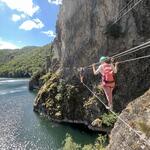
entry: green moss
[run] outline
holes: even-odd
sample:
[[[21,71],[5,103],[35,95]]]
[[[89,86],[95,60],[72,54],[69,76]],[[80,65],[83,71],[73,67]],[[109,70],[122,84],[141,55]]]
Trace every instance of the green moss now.
[[[70,99],[70,100],[74,98],[76,94],[75,88],[76,87],[68,84],[66,86],[66,94],[65,95],[68,100]]]
[[[44,81],[45,84],[51,77],[52,76],[52,72],[50,72],[40,78],[40,80]]]
[[[93,97],[89,98],[89,99],[87,102],[86,100],[83,106],[84,108],[88,108],[89,107],[95,103],[96,99],[95,97]]]
[[[63,98],[63,97],[61,93],[58,93],[55,97],[55,98],[58,102],[62,100]]]
[[[84,106],[86,108],[90,107],[91,106],[98,101],[96,97],[94,96],[91,97],[87,100],[89,101],[85,101]],[[101,86],[96,86],[94,89],[95,92],[98,96],[99,97],[103,99],[105,97],[103,89]]]
[[[61,73],[59,72],[55,73],[53,73],[50,79],[51,82],[55,82],[59,80],[61,75]]]
[[[46,87],[50,90],[55,89],[53,88],[57,88],[57,82],[55,82],[48,85],[50,86]]]
[[[61,92],[63,92],[65,87],[63,86],[65,86],[64,83],[59,83],[59,85],[57,87],[57,92],[63,93]]]
[[[100,85],[95,88],[95,92],[100,95],[104,95],[104,93],[103,89]]]
[[[54,103],[52,99],[48,99],[45,103],[46,108],[48,109],[52,107]]]
[[[140,130],[141,130],[145,133],[148,138],[150,137],[150,124],[149,126],[146,122],[140,121],[142,122],[138,122],[138,124],[140,128]]]

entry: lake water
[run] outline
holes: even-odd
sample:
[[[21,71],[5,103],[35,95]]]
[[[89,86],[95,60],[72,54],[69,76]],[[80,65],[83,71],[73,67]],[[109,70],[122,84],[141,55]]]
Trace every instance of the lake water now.
[[[36,94],[32,93],[28,91],[28,79],[1,79],[0,77],[0,150],[57,150],[62,147],[62,143],[65,137],[66,133],[69,133],[77,143],[82,144],[88,144],[94,142],[98,134],[89,133],[70,126],[55,123],[50,121],[45,118],[40,116],[33,112],[33,102],[35,98]]]

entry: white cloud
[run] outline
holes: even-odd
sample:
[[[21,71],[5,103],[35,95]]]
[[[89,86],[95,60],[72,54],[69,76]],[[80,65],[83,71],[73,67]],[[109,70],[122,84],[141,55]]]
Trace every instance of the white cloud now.
[[[11,20],[12,18],[12,21],[16,22],[26,17],[26,15],[24,14],[19,15],[15,14],[13,14]]]
[[[18,48],[15,44],[5,41],[3,41],[0,37],[0,49],[17,49]]]
[[[52,4],[61,5],[62,4],[62,0],[48,0],[48,2]]]
[[[27,16],[25,14],[21,14],[21,18],[25,18]]]
[[[16,22],[20,20],[22,18],[18,15],[14,14],[12,16],[12,21]]]
[[[56,35],[53,31],[49,30],[47,31],[42,31],[41,33],[48,35],[47,36],[55,38],[56,36]]]
[[[44,24],[42,23],[43,22],[38,19],[31,19],[33,20],[28,20],[24,22],[20,25],[19,29],[26,30],[30,30],[35,29],[33,28],[39,29],[44,27]]]
[[[13,10],[17,10],[18,12],[22,12],[27,15],[29,16],[33,16],[33,14],[37,12],[39,10],[39,6],[35,5],[33,2],[33,0],[0,0],[0,2],[4,2],[9,8]]]

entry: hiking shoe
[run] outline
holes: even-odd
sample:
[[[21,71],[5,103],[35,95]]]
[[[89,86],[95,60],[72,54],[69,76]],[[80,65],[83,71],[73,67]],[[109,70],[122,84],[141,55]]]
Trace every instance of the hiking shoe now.
[[[109,110],[111,108],[109,106],[105,106],[107,107],[105,108]]]
[[[106,109],[113,111],[113,107],[111,106],[106,106]]]
[[[113,110],[113,106],[112,105],[109,107],[112,112]]]

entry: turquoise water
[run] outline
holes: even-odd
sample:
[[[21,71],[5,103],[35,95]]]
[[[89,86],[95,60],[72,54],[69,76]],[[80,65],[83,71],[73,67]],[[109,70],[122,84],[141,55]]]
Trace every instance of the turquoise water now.
[[[97,134],[90,133],[68,126],[51,122],[45,118],[42,117],[33,112],[33,102],[35,98],[35,94],[28,91],[28,79],[6,79],[2,78],[4,79],[0,79],[0,150],[58,150],[62,145],[62,141],[64,140],[66,133],[69,133],[74,139],[77,143],[82,144],[88,144],[94,141],[97,136]]]

